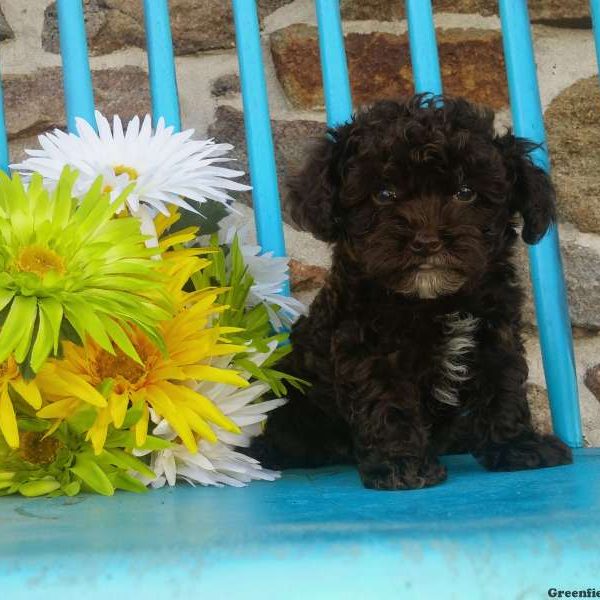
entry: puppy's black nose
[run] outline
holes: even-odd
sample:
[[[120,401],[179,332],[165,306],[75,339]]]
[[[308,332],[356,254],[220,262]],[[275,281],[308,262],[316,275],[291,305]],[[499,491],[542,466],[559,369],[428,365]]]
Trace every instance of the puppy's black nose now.
[[[421,231],[416,234],[409,248],[415,253],[421,255],[430,255],[439,252],[442,248],[442,242],[436,233],[428,231]]]

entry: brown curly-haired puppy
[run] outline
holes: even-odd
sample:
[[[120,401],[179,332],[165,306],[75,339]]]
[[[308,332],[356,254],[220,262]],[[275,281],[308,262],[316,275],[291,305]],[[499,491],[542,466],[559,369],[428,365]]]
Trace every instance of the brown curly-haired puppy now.
[[[515,470],[554,466],[572,462],[570,450],[558,438],[533,431],[524,385],[528,374],[520,332],[520,311],[523,295],[510,259],[516,239],[515,216],[523,215],[522,238],[529,244],[537,243],[554,219],[554,191],[548,176],[530,161],[529,152],[536,146],[511,134],[495,135],[492,111],[475,106],[462,99],[417,96],[405,102],[384,101],[358,113],[350,123],[329,132],[314,149],[302,173],[291,185],[292,214],[300,226],[333,246],[333,266],[326,283],[312,305],[309,316],[299,320],[292,330],[293,351],[282,368],[312,383],[305,394],[293,390],[289,403],[270,417],[263,435],[255,440],[249,453],[274,468],[311,467],[356,462],[365,487],[380,489],[410,489],[434,485],[446,479],[446,470],[437,459],[441,453],[470,451],[487,470]]]

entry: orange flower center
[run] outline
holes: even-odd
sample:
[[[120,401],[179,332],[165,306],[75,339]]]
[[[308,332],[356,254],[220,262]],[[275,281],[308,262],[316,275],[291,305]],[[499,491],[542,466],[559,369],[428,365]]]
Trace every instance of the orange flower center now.
[[[50,271],[54,271],[60,274],[64,274],[66,269],[62,257],[52,250],[41,245],[33,244],[23,248],[20,252],[16,261],[15,265],[18,271],[33,273],[41,277]]]
[[[115,355],[112,355],[107,352],[101,352],[96,359],[95,366],[96,374],[100,382],[106,379],[116,379],[119,377],[127,381],[132,384],[136,384],[142,377],[145,373],[145,368],[133,360],[120,350],[117,350]]]
[[[59,441],[53,438],[43,438],[43,434],[39,432],[28,432],[20,432],[20,444],[18,452],[22,459],[30,463],[37,465],[47,465],[53,462],[56,458],[61,445]]]

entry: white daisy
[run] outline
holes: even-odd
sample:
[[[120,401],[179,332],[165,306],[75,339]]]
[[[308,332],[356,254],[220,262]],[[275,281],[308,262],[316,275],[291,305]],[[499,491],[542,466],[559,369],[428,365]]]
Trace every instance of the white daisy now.
[[[175,444],[172,448],[154,452],[151,457],[150,467],[156,474],[156,479],[144,482],[155,488],[162,487],[166,484],[174,486],[177,480],[183,480],[193,485],[216,486],[220,487],[226,485],[237,487],[242,487],[254,480],[273,481],[280,477],[280,473],[263,468],[258,461],[237,451],[229,445],[221,442],[211,443],[202,440],[198,446],[198,451],[194,454],[181,444]],[[172,441],[176,435],[165,421],[161,421],[152,434]]]
[[[261,303],[265,304],[272,324],[275,329],[290,328],[294,321],[301,315],[306,313],[306,306],[294,297],[283,295],[284,290],[289,283],[288,262],[288,257],[274,257],[272,252],[261,253],[261,247],[248,241],[249,237],[248,222],[243,215],[231,214],[220,222],[219,239],[220,244],[230,245],[237,236],[245,263],[254,282],[250,289],[247,300],[247,306],[251,308]],[[270,307],[274,305],[280,307],[280,311],[276,312]],[[204,245],[208,243],[207,239],[203,241]]]
[[[268,385],[257,380],[248,387],[242,389],[227,385],[202,381],[193,386],[197,391],[210,398],[219,409],[241,428],[241,435],[228,432],[210,423],[218,439],[215,444],[200,440],[197,453],[192,453],[181,444],[176,443],[170,449],[151,452],[151,469],[156,473],[156,479],[149,480],[137,474],[140,479],[153,487],[161,487],[167,484],[173,486],[178,478],[193,484],[222,486],[227,485],[241,487],[253,480],[265,480],[272,481],[279,477],[279,473],[263,468],[258,461],[236,450],[236,447],[248,447],[251,439],[260,433],[262,424],[267,419],[267,413],[285,404],[286,399],[259,400],[269,389]],[[156,424],[152,435],[171,441],[176,440],[176,434],[167,421],[152,414],[152,419]],[[249,356],[250,360],[260,367],[277,347],[276,341],[269,344],[269,351],[265,353],[255,353]],[[224,357],[214,364],[225,369],[231,362],[232,357]],[[138,456],[148,452],[135,451]]]
[[[261,255],[261,246],[241,244],[241,251],[250,274],[254,281],[249,292],[247,301],[250,308],[260,303],[265,303],[273,327],[277,330],[291,327],[298,317],[306,312],[306,307],[294,297],[282,295],[287,283],[289,286],[288,258],[274,257],[270,251]],[[275,312],[270,305],[280,306],[281,311]]]
[[[137,215],[141,206],[147,206],[151,214],[159,211],[168,215],[168,205],[174,205],[190,210],[196,209],[183,198],[202,204],[209,198],[226,204],[233,200],[227,191],[243,191],[251,188],[231,179],[242,176],[244,172],[222,167],[220,163],[231,161],[226,155],[233,147],[228,144],[218,144],[211,140],[192,140],[193,130],[175,132],[172,126],[167,127],[162,117],[153,132],[150,115],[146,115],[142,123],[137,115],[124,128],[119,117],[114,115],[112,129],[108,120],[96,110],[97,131],[83,119],[76,119],[77,133],[66,133],[58,130],[39,136],[41,149],[25,151],[30,156],[22,162],[10,166],[26,176],[35,171],[40,172],[50,187],[57,182],[63,169],[67,165],[77,170],[80,174],[75,186],[76,196],[85,194],[97,177],[102,176],[106,188],[114,199],[130,184],[135,184],[127,200],[130,212]]]

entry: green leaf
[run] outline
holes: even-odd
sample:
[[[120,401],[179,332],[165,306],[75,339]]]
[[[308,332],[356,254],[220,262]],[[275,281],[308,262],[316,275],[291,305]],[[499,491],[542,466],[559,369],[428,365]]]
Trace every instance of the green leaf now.
[[[62,490],[66,496],[74,496],[80,493],[81,487],[81,483],[78,481],[73,481],[68,484],[62,487]]]
[[[300,391],[303,392],[305,391],[307,387],[311,387],[312,385],[311,383],[305,380],[294,378],[296,377],[287,376],[286,380],[291,386]]]
[[[142,399],[134,404],[127,411],[125,418],[121,427],[123,429],[127,429],[131,427],[137,423],[142,417],[144,413],[144,405],[145,403]]]
[[[135,439],[134,435],[131,431],[117,430],[113,428],[110,428],[104,445],[105,448],[130,448],[135,447]]]
[[[207,235],[212,234],[218,231],[219,227],[219,222],[229,214],[227,207],[221,202],[209,199],[202,204],[198,213],[183,209],[180,213],[180,219],[168,229],[168,233],[171,234],[186,228],[193,226],[199,228],[201,235]]]
[[[265,380],[266,378],[265,374],[254,363],[249,360],[245,358],[240,358],[235,360],[235,365],[239,368],[245,370],[256,378],[261,380]]]
[[[91,406],[86,406],[81,408],[74,414],[68,418],[68,424],[76,433],[80,435],[90,429],[96,420],[97,412],[95,408]]]
[[[148,435],[145,442],[139,449],[152,451],[159,450],[167,449],[172,447],[172,443],[167,440],[160,438],[154,436]]]
[[[19,370],[23,378],[28,381],[35,380],[36,374],[31,367],[30,360],[31,353],[22,364],[19,365]]]
[[[15,484],[5,489],[0,489],[0,496],[6,496],[17,493],[19,488],[19,484]]]
[[[115,448],[108,451],[109,450],[104,450],[101,457],[106,459],[109,463],[114,465],[123,469],[137,471],[142,475],[151,479],[155,479],[156,475],[145,463],[128,453],[120,449]]]
[[[146,442],[140,447],[136,446],[134,433],[130,431],[110,430],[105,443],[105,448],[113,449],[114,448],[136,448],[150,451],[166,449],[172,447],[172,443],[164,439],[149,435],[146,438]]]
[[[260,304],[255,307],[246,313],[245,318],[244,326],[247,330],[252,331],[257,333],[262,332],[260,335],[266,337],[269,327],[269,316],[265,306]]]
[[[115,488],[135,493],[147,493],[148,489],[141,481],[127,474],[120,471],[117,471],[109,476],[110,479]]]
[[[33,481],[29,481],[21,484],[18,489],[20,494],[27,497],[34,497],[48,494],[60,488],[60,483],[50,476],[45,478]]]
[[[24,418],[22,417],[17,419],[18,427],[19,431],[40,432],[46,431],[50,426],[50,422],[39,419],[31,418]]]
[[[94,491],[102,495],[111,496],[114,494],[114,488],[105,472],[101,469],[99,465],[87,456],[79,455],[76,460],[76,464],[70,470],[84,482],[88,486]]]

